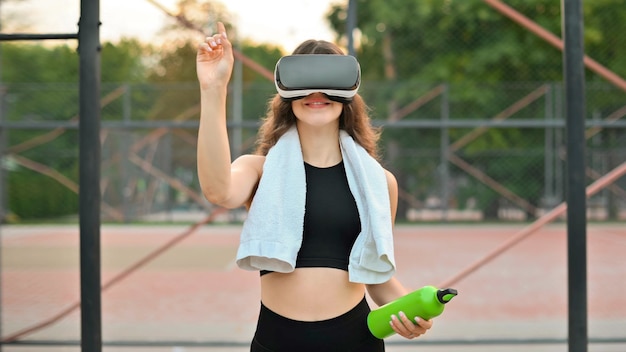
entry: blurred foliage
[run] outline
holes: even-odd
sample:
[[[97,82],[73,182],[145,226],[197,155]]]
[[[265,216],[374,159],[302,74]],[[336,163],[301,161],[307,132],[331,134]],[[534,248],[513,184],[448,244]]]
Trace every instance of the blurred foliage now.
[[[19,219],[24,220],[43,220],[71,216],[77,214],[78,210],[78,195],[63,185],[43,174],[30,172],[29,170],[22,169],[9,173],[8,182],[10,191],[8,200],[12,214]],[[73,163],[73,170],[67,170],[65,172],[78,175],[77,164]]]
[[[505,111],[523,97],[546,82],[563,82],[562,52],[480,0],[356,0],[357,29],[354,33],[356,54],[362,66],[364,81],[362,90],[378,119],[386,120],[442,83],[448,84],[448,89],[434,101],[406,115],[403,120],[476,119],[490,119]],[[626,31],[626,0],[603,0],[584,2],[584,36],[586,54],[622,77],[626,77],[626,37],[614,34]],[[416,142],[421,148],[434,149],[441,147],[440,129],[430,129],[417,138],[405,129],[388,129],[383,134],[387,152],[386,158],[400,180],[412,179],[419,168],[433,170],[443,164],[430,165],[419,158],[399,158],[398,150],[414,149]],[[507,188],[528,199],[534,204],[540,204],[544,179],[527,177],[529,173],[543,174],[542,155],[521,162],[483,164],[478,161],[473,165],[490,175]],[[546,129],[501,129],[491,129],[457,152],[468,157],[489,153],[505,154],[532,141],[542,143]],[[556,36],[561,37],[561,0],[506,0],[506,4]],[[337,41],[346,43],[347,3],[334,4],[327,14],[327,20],[336,33]],[[623,105],[626,100],[623,93],[600,95],[590,103],[591,109],[608,114]],[[555,118],[545,108],[548,97],[529,105],[509,117],[538,119]],[[441,190],[436,177],[428,177],[416,182],[407,182],[409,192],[422,200],[435,190]],[[448,129],[452,144],[470,131],[461,129]],[[486,192],[482,203],[494,203],[500,196],[494,192]],[[587,69],[587,81],[606,81]],[[450,106],[445,112],[436,104]],[[378,82],[371,89],[367,85],[370,81]],[[464,170],[455,170],[458,176],[464,174]],[[475,188],[475,183],[469,183],[467,187]]]
[[[372,109],[372,116],[378,123],[396,119],[412,122],[435,122],[443,120],[488,120],[500,115],[523,98],[544,85],[546,94],[506,117],[513,119],[562,119],[562,52],[479,0],[357,0],[356,52],[362,67],[363,81],[360,92]],[[194,121],[198,117],[199,99],[195,67],[196,47],[206,34],[213,33],[216,19],[224,21],[235,49],[270,71],[284,52],[276,45],[240,40],[228,12],[220,2],[205,0],[180,0],[176,5],[177,18],[169,18],[161,33],[162,44],[143,43],[131,38],[102,43],[101,68],[103,106],[101,119],[106,122],[141,121]],[[78,118],[78,52],[70,46],[1,42],[2,67],[0,80],[6,89],[2,109],[4,121],[36,124],[51,121],[67,121]],[[442,152],[442,141],[459,142],[472,128],[442,128],[438,125],[418,128],[385,128],[382,141],[384,163],[396,174],[403,192],[420,201],[449,190],[449,205],[462,208],[473,201],[489,215],[495,216],[502,196],[473,177],[464,168],[447,163]],[[538,206],[545,194],[546,137],[564,133],[559,129],[531,128],[492,128],[458,147],[455,154],[508,189]],[[588,55],[622,77],[626,77],[626,37],[617,34],[626,31],[626,0],[596,0],[584,2],[585,48]],[[9,171],[10,208],[21,218],[55,216],[77,213],[77,196],[54,180],[14,164]],[[228,121],[241,121],[253,127],[242,128],[242,152],[249,152],[253,147],[258,119],[264,115],[268,99],[276,93],[272,82],[245,64],[234,69],[228,104]],[[19,151],[20,156],[51,168],[70,180],[77,182],[77,131],[69,130],[42,144]],[[621,108],[626,101],[624,93],[607,84],[603,78],[587,70],[588,118],[602,118]],[[561,29],[560,0],[507,0],[506,4],[559,37]],[[155,156],[165,152],[154,163],[187,175],[189,170],[195,170],[195,153],[189,148],[196,131],[178,129],[171,131],[176,137],[166,140],[177,165],[167,165],[165,150],[151,151]],[[612,160],[619,160],[626,136],[622,129],[600,131],[592,144],[599,155],[605,147]],[[130,143],[145,136],[128,130],[126,135],[103,137],[103,155],[110,161],[120,160],[128,145],[114,147],[111,143]],[[329,7],[327,20],[335,32],[338,43],[345,43],[347,5],[346,1]],[[18,128],[7,134],[7,148],[13,148],[51,133],[42,129]],[[125,180],[119,175],[129,171],[119,164],[107,165],[102,172],[115,187],[124,188]],[[437,92],[433,98],[397,118],[397,114],[432,92]],[[398,218],[403,218],[408,202],[402,202]],[[450,184],[444,184],[444,169],[449,169]],[[186,184],[197,185],[192,175]],[[123,203],[123,190],[115,200]],[[24,195],[31,188],[35,195]]]

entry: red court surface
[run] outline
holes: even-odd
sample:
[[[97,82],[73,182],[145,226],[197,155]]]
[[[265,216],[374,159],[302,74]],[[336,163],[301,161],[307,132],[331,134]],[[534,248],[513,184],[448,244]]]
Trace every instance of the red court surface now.
[[[258,273],[241,271],[234,264],[240,226],[202,226],[177,244],[105,290],[102,295],[103,340],[107,343],[126,344],[152,343],[152,347],[104,345],[106,351],[244,351],[253,333],[259,307]],[[388,351],[567,351],[567,345],[554,342],[567,338],[567,231],[564,223],[546,226],[479,268],[453,283],[459,294],[447,307],[427,336],[408,344],[394,337],[389,339]],[[78,302],[80,295],[78,260],[79,231],[77,225],[43,226],[4,226],[0,228],[2,239],[2,289],[1,294],[2,334],[4,338],[45,321]],[[396,256],[399,278],[406,286],[415,288],[447,282],[521,231],[526,224],[496,225],[399,225],[396,229]],[[588,246],[588,307],[590,351],[626,351],[626,224],[590,224],[587,230]],[[104,284],[151,252],[185,232],[190,227],[179,225],[130,226],[107,225],[102,227],[102,279]],[[3,351],[79,351],[75,346],[38,346],[31,343],[38,341],[78,341],[80,337],[80,311],[74,310],[59,320],[19,339],[32,342],[26,345],[4,345]],[[525,341],[500,346],[490,341]]]

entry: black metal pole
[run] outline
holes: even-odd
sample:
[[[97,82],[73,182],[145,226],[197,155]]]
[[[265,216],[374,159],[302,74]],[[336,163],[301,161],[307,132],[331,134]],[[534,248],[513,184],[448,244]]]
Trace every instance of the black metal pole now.
[[[46,34],[33,34],[24,33],[20,34],[0,34],[0,41],[12,41],[33,40],[37,40],[58,39],[77,39],[79,36],[75,33]]]
[[[564,39],[563,66],[565,89],[565,102],[567,145],[567,211],[568,253],[568,334],[569,352],[586,352],[588,348],[587,303],[587,269],[586,236],[585,155],[585,138],[584,134],[585,114],[585,91],[583,27],[582,0],[562,0],[562,23]]]
[[[101,158],[100,135],[100,39],[99,35],[100,17],[99,0],[81,0],[81,13],[78,36],[79,46],[80,83],[79,124],[79,175],[80,181],[79,204],[80,238],[81,316],[81,350],[85,352],[98,352],[102,350],[101,313],[100,208],[100,164]]]
[[[5,99],[5,88],[3,82],[3,73],[2,69],[3,65],[2,58],[2,47],[0,44],[0,163],[4,161],[5,145],[8,145],[5,130],[2,126],[2,122],[5,117],[4,103]],[[0,164],[0,226],[4,223],[6,215],[8,214],[8,205],[5,201],[7,192],[6,188],[4,168]],[[3,336],[3,327],[2,323],[4,316],[4,312],[2,303],[4,291],[1,289],[3,288],[2,275],[0,275],[0,336]],[[2,265],[2,252],[0,249],[0,272],[4,273]],[[0,243],[2,243],[2,234],[0,230]],[[0,30],[2,30],[2,23],[0,20]],[[4,349],[0,344],[0,352]]]

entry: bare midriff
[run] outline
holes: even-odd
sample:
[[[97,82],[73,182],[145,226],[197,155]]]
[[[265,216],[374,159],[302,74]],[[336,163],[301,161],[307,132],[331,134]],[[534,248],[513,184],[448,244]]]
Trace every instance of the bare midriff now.
[[[319,321],[334,318],[351,310],[363,299],[365,292],[365,285],[349,282],[348,277],[348,272],[343,270],[330,268],[298,268],[290,273],[280,273],[274,272],[261,276],[261,299],[264,305],[274,312],[290,319],[302,321]]]

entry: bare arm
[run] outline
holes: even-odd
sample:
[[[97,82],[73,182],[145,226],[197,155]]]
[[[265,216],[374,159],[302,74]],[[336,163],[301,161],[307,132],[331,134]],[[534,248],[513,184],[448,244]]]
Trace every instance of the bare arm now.
[[[370,296],[377,305],[383,305],[400,297],[408,293],[409,292],[395,277],[382,284],[368,285],[367,289]],[[395,223],[396,213],[397,213],[398,195],[398,185],[395,176],[390,172],[386,170],[387,181],[389,193],[392,223]]]
[[[395,277],[390,280],[382,284],[372,285],[368,285],[367,289],[370,296],[377,305],[383,305],[408,293],[409,292]],[[389,192],[391,215],[392,223],[395,223],[396,213],[397,213],[398,195],[398,185],[395,176],[390,172],[386,170],[387,182]]]
[[[198,78],[200,86],[201,106],[197,151],[197,168],[200,185],[204,195],[212,203],[229,208],[236,208],[248,201],[260,175],[260,157],[248,156],[241,157],[231,164],[231,159],[226,120],[226,104],[228,84],[231,74],[234,60],[232,46],[227,37],[224,25],[218,22],[217,29],[218,33],[206,39],[198,48],[196,64]]]
[[[394,277],[384,283],[372,285],[367,285],[367,289],[368,293],[372,299],[377,305],[381,306],[409,293],[410,291],[406,288]],[[414,322],[410,321],[407,317],[402,315],[390,317],[390,321],[395,332],[404,337],[411,339],[419,336],[425,333],[432,325],[432,321],[426,321],[419,318]],[[394,224],[397,210],[398,194],[398,187],[396,177],[386,170],[390,199],[391,217]]]

